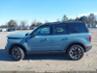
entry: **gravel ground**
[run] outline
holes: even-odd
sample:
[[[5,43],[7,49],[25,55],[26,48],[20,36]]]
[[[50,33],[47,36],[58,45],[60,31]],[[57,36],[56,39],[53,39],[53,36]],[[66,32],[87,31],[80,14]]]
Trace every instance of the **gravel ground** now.
[[[0,71],[27,71],[42,72],[57,72],[72,71],[96,71],[97,69],[97,29],[92,29],[90,30],[92,33],[92,41],[93,47],[89,52],[85,53],[84,57],[81,60],[77,61],[68,60],[65,56],[64,54],[50,54],[42,55],[44,54],[40,55],[34,55],[30,56],[26,59],[25,60],[16,62],[17,61],[12,61],[12,60],[9,55],[8,56],[4,50],[4,47],[6,43],[6,37],[9,33],[6,32],[0,33]]]

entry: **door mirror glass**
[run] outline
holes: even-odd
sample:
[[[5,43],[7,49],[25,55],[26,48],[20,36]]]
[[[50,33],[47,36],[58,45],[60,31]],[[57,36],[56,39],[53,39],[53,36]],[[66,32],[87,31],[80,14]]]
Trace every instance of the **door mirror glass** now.
[[[30,33],[26,33],[25,36],[28,36],[29,34]]]

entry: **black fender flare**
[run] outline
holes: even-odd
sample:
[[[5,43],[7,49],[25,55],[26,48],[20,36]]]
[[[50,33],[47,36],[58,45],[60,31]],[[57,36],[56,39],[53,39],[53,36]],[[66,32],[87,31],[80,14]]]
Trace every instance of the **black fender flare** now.
[[[14,43],[9,50],[9,55],[11,50],[14,46],[17,46],[21,48],[22,48],[22,49],[26,55],[27,53],[26,49],[22,44],[18,43]]]
[[[86,52],[85,48],[84,44],[83,44],[79,42],[73,42],[71,43],[67,46],[66,51],[67,52],[69,48],[73,45],[78,44],[76,45],[81,45],[83,48],[85,53],[85,50]]]

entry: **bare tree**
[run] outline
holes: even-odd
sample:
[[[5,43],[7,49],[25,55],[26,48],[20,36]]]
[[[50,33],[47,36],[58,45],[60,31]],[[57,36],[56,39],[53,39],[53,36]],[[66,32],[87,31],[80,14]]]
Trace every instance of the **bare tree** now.
[[[26,22],[25,21],[21,21],[20,26],[21,31],[22,30],[26,30],[27,29],[26,24]]]
[[[13,30],[15,30],[17,27],[17,22],[14,20],[10,20],[7,24],[8,29]]]
[[[68,18],[65,14],[62,19],[62,22],[68,21]]]
[[[88,22],[91,26],[92,27],[96,27],[96,22],[95,24],[96,20],[96,16],[92,13],[88,16]]]
[[[32,29],[37,26],[38,26],[43,24],[40,22],[33,21],[30,27],[30,29]]]

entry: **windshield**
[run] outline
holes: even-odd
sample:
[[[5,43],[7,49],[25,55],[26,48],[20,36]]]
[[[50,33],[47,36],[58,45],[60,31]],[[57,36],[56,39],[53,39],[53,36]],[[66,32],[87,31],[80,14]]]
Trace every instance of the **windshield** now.
[[[33,28],[31,33],[30,34],[30,35],[34,33],[32,32],[38,28],[38,26],[37,26]]]

